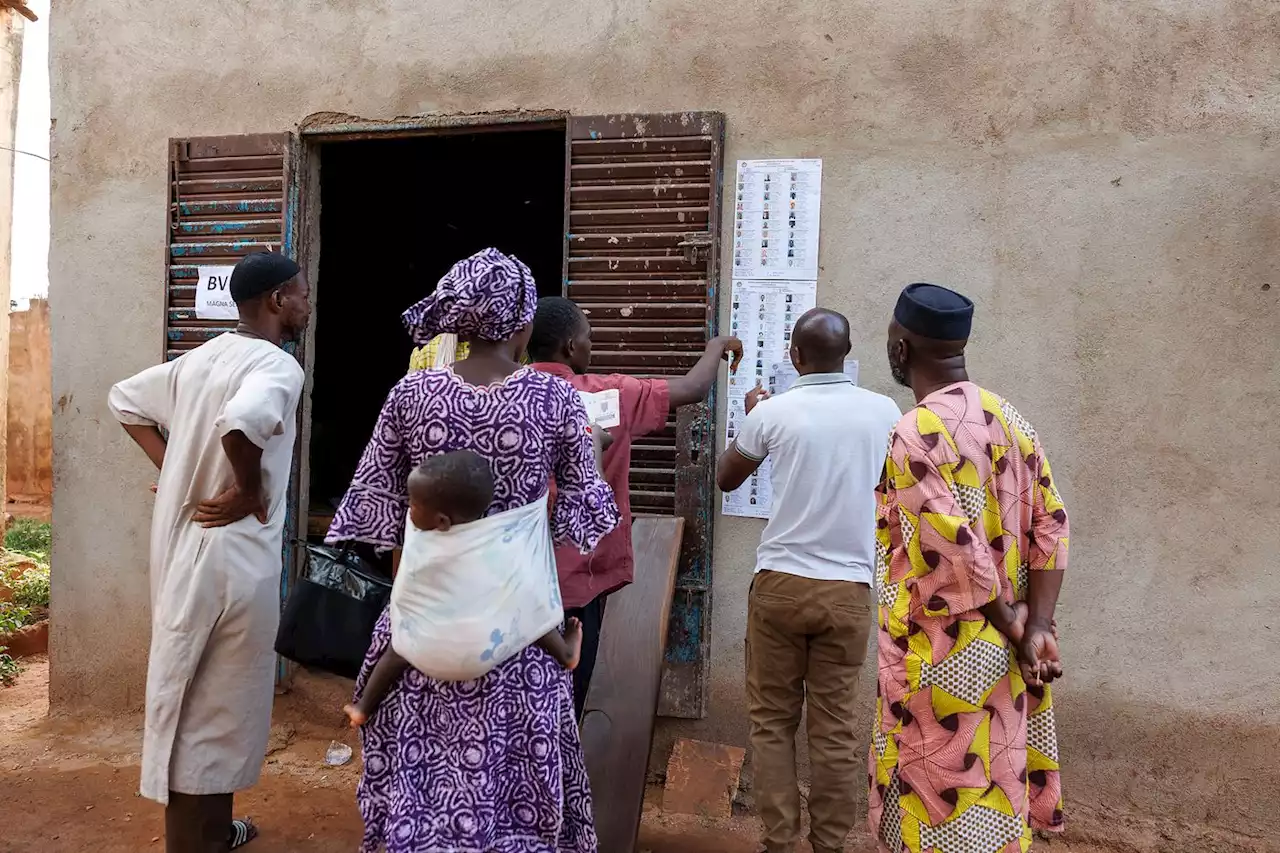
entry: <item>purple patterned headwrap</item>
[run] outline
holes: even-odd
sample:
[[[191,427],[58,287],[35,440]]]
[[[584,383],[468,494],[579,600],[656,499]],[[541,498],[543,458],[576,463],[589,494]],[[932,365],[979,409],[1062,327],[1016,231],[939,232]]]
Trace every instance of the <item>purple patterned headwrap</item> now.
[[[424,345],[440,334],[449,333],[458,335],[460,339],[505,340],[532,321],[537,303],[536,285],[528,267],[517,258],[489,248],[457,263],[440,280],[433,293],[404,312],[402,319],[415,344]]]

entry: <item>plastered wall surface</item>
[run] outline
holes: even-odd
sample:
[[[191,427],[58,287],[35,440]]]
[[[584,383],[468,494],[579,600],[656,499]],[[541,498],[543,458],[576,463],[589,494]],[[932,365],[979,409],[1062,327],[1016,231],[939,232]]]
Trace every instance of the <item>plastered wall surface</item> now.
[[[128,710],[142,705],[147,637],[147,540],[153,475],[105,410],[109,385],[158,359],[163,302],[167,138],[174,136],[285,131],[316,111],[373,117],[518,109],[561,109],[580,114],[708,109],[726,113],[728,174],[737,158],[804,156],[824,159],[820,302],[851,317],[863,384],[908,404],[884,367],[884,329],[899,287],[928,278],[966,291],[979,305],[970,361],[973,378],[1012,400],[1040,431],[1072,516],[1071,573],[1058,616],[1069,675],[1057,695],[1069,802],[1244,829],[1267,821],[1280,776],[1269,756],[1279,748],[1276,619],[1275,481],[1280,472],[1271,419],[1280,408],[1280,77],[1280,7],[1266,0],[937,4],[920,0],[780,4],[711,2],[352,2],[180,4],[67,0],[53,15],[53,241],[51,255],[55,421],[55,578],[51,684],[54,709]],[[742,744],[746,734],[741,668],[745,599],[759,522],[719,518],[716,537],[711,699],[707,721],[664,724],[656,753],[676,733]],[[863,719],[868,726],[873,681],[868,667]]]

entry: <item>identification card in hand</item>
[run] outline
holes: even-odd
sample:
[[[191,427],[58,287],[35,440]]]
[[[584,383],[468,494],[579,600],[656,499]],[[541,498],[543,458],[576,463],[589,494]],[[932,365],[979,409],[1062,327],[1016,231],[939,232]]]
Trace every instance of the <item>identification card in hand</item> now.
[[[578,391],[586,409],[588,416],[588,422],[598,424],[602,427],[609,428],[620,425],[620,398],[618,389],[610,389],[599,392],[593,393]]]

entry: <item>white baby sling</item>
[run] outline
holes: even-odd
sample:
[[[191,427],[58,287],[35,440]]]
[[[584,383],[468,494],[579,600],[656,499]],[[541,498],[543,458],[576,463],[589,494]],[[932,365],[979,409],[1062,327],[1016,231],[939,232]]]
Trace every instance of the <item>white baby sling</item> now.
[[[414,667],[433,679],[466,682],[480,677],[529,646],[563,621],[563,612],[544,494],[538,501],[442,531],[421,531],[407,522],[404,545],[390,600],[392,647]]]

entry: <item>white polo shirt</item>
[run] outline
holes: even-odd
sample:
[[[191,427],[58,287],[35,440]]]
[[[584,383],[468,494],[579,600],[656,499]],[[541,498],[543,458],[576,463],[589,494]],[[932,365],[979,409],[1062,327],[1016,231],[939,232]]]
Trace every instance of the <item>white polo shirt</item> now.
[[[858,387],[842,373],[803,375],[787,392],[759,402],[747,416],[736,440],[738,452],[754,460],[771,459],[772,514],[758,545],[756,571],[777,571],[819,580],[843,580],[872,585],[874,576],[875,489],[881,478],[890,433],[902,415],[894,400]]]

